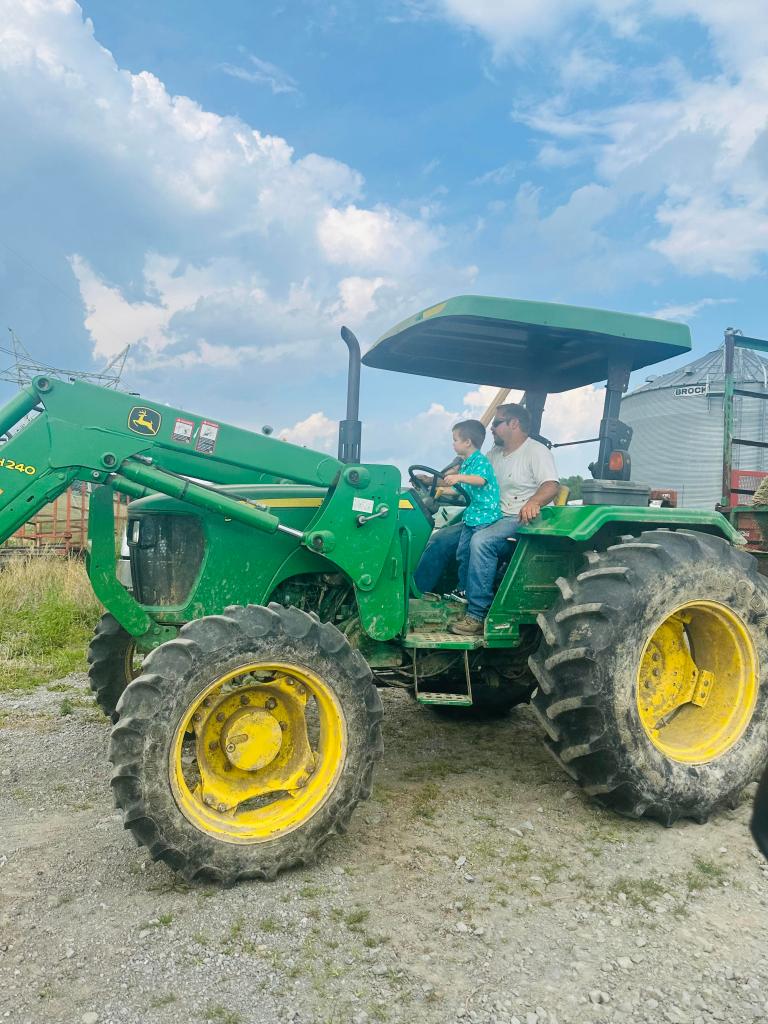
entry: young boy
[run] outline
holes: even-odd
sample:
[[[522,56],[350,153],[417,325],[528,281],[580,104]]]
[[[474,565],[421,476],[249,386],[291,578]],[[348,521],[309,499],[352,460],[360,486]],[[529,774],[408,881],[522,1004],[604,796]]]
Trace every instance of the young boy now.
[[[472,537],[476,532],[498,521],[502,516],[499,488],[494,471],[489,460],[480,450],[485,439],[486,429],[479,420],[467,420],[457,423],[452,429],[454,450],[462,460],[459,471],[448,473],[443,479],[445,486],[452,487],[459,484],[469,497],[469,504],[464,513],[463,524],[457,551],[459,590],[466,593],[468,605],[465,617],[452,625],[451,630],[458,633],[476,634],[482,632],[484,613],[476,604],[474,592],[474,567],[471,546]]]

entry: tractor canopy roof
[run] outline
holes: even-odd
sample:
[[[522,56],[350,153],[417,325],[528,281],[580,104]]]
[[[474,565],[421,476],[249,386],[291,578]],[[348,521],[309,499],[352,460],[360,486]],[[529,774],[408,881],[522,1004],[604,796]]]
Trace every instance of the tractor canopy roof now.
[[[618,363],[633,370],[691,351],[690,329],[685,325],[644,316],[567,305],[479,296],[456,296],[424,310],[393,327],[377,341],[362,359],[367,366],[462,382],[545,392],[559,392],[606,380],[611,366]]]

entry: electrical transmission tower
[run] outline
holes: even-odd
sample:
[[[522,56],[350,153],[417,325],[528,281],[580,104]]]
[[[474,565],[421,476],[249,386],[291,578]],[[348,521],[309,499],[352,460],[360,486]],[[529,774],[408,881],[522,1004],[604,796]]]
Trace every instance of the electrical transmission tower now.
[[[0,346],[0,352],[12,358],[12,363],[5,368],[0,369],[0,380],[11,382],[20,387],[28,385],[36,375],[46,374],[57,377],[87,381],[108,388],[119,390],[120,381],[130,346],[126,345],[101,371],[84,371],[59,368],[44,364],[33,358],[13,330],[9,327],[10,341],[10,348]]]

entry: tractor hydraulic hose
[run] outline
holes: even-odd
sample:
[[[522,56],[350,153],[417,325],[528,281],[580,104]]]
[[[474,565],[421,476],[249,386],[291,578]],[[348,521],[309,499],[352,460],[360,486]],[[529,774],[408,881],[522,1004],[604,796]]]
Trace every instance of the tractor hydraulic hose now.
[[[127,495],[134,499],[139,499],[157,493],[153,490],[134,483],[127,479],[114,475],[109,478],[109,483],[113,486],[115,490]]]
[[[133,460],[126,460],[115,475],[115,485],[119,486],[121,475],[133,482],[175,498],[209,510],[269,533],[273,533],[277,531],[288,532],[288,528],[282,527],[279,518],[268,512],[263,511],[244,501],[226,497],[219,492],[215,493],[186,479],[178,477],[152,466],[141,464]],[[297,531],[290,531],[293,535]]]
[[[21,391],[0,410],[0,434],[6,433],[37,405],[39,397],[34,388],[28,386]]]

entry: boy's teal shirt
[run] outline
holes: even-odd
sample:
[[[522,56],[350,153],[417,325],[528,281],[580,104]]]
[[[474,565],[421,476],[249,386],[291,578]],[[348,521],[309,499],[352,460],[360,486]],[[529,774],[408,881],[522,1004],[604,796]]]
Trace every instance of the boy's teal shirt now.
[[[486,482],[484,486],[475,486],[464,483],[460,485],[470,497],[470,504],[464,514],[463,520],[466,525],[472,527],[489,525],[499,520],[502,516],[499,487],[493,468],[489,460],[479,449],[464,460],[458,470],[459,474],[475,475],[484,478]]]

